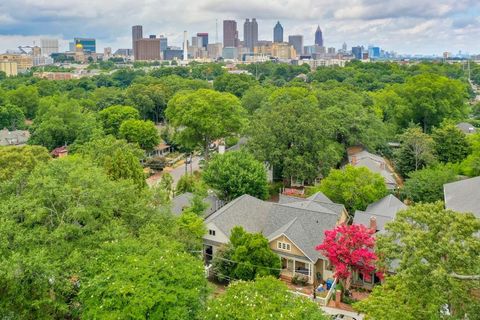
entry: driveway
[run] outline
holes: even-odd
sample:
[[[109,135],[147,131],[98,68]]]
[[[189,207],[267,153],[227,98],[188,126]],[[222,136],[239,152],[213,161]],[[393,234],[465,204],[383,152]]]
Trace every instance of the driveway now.
[[[344,315],[352,318],[358,320],[363,320],[364,318],[362,314],[359,314],[355,312],[352,312],[340,309],[328,307],[321,307],[325,314],[330,315]]]

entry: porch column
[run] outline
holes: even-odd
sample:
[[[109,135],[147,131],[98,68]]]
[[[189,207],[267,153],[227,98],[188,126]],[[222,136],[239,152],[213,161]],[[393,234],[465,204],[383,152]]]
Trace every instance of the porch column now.
[[[293,267],[292,278],[295,274],[296,270],[295,265],[295,261],[297,260],[293,259],[292,258],[293,262]]]

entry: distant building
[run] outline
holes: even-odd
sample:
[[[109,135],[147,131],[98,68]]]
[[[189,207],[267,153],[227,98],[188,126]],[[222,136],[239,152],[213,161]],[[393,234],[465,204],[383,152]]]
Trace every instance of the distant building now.
[[[199,40],[200,46],[206,49],[207,49],[209,41],[209,34],[207,33],[197,33],[197,37]]]
[[[58,39],[40,39],[40,42],[41,54],[45,56],[49,56],[53,53],[58,53],[59,51],[59,44]]]
[[[136,25],[132,27],[132,49],[134,52],[135,45],[135,41],[143,38],[143,27],[140,25]]]
[[[374,59],[376,58],[380,58],[381,56],[381,51],[379,47],[370,46],[368,49],[369,57]]]
[[[352,47],[352,55],[353,55],[355,59],[361,60],[363,57],[363,47],[359,46],[355,46],[357,47]]]
[[[216,43],[214,44],[208,44],[207,49],[207,53],[209,58],[212,59],[217,59],[221,57],[222,55],[222,44],[220,43]]]
[[[298,54],[293,46],[287,43],[275,43],[272,45],[271,52],[271,56],[281,59],[287,60],[295,58]]]
[[[239,55],[239,49],[236,47],[225,47],[223,48],[222,57],[225,59],[234,60],[238,59]]]
[[[5,73],[7,77],[16,76],[18,75],[18,66],[17,62],[7,61],[1,61],[0,59],[0,71]]]
[[[135,44],[133,51],[135,60],[146,61],[157,60],[161,60],[160,43],[160,38],[146,38],[142,39],[136,39]]]
[[[223,23],[223,46],[226,47],[238,47],[239,43],[238,36],[237,24],[235,20],[224,20]]]
[[[28,140],[30,136],[30,132],[27,130],[16,130],[10,131],[7,129],[2,129],[4,130],[0,130],[0,146],[19,146],[26,145]]]
[[[114,52],[114,56],[120,56],[125,57],[132,56],[133,54],[133,49],[118,49]]]
[[[324,46],[323,35],[319,25],[315,33],[315,45],[322,47]]]
[[[17,71],[19,72],[23,72],[32,68],[33,64],[33,56],[24,54],[4,54],[0,55],[0,62],[13,62],[17,64]],[[14,68],[13,65],[12,68]]]
[[[294,47],[296,52],[297,56],[299,56],[303,54],[303,36],[301,35],[291,35],[290,34],[288,43]]]
[[[346,48],[348,48],[346,43],[344,42],[342,46],[342,50],[345,54],[346,53],[348,49]]]
[[[162,53],[162,55],[164,51],[167,50],[168,46],[168,38],[162,35],[159,36],[160,44],[160,50]]]
[[[275,43],[282,43],[283,41],[283,27],[278,20],[277,23],[274,27],[273,32],[273,38]]]
[[[171,48],[169,47],[168,49],[163,52],[163,56],[164,60],[182,60],[183,58],[183,49],[177,48]]]
[[[85,52],[95,53],[96,51],[96,39],[92,38],[74,38],[74,42],[75,46],[81,44]]]
[[[253,18],[251,22],[248,18],[247,18],[244,24],[244,47],[249,48],[250,52],[254,52],[254,48],[257,44],[258,40],[258,24],[255,18]]]

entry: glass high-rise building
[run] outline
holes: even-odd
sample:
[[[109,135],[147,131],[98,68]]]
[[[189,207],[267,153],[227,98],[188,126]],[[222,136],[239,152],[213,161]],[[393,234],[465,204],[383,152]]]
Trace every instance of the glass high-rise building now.
[[[75,46],[80,45],[78,44],[82,45],[83,49],[83,51],[88,52],[95,53],[96,51],[96,40],[93,38],[74,38],[74,42]]]
[[[223,23],[223,46],[226,47],[237,47],[238,45],[238,37],[237,24],[235,20],[224,20]]]
[[[277,23],[274,28],[273,31],[273,38],[275,43],[279,43],[283,42],[283,27],[278,20]]]
[[[254,47],[257,45],[258,41],[258,24],[255,18],[253,18],[251,22],[248,18],[245,22],[244,25],[244,47],[249,48],[250,52],[254,52]]]
[[[324,45],[323,39],[323,35],[321,30],[319,26],[318,26],[316,31],[315,34],[315,44],[321,47],[325,46]]]
[[[297,56],[299,56],[303,54],[303,36],[301,35],[290,35],[289,38],[289,44],[293,46],[296,52]]]
[[[209,41],[209,34],[207,33],[197,33],[197,38],[199,38],[200,44],[200,46],[206,49],[208,45]]]

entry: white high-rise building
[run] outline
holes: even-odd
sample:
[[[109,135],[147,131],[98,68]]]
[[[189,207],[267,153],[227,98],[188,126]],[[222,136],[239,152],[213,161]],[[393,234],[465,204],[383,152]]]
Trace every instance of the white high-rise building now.
[[[40,44],[41,50],[41,54],[44,56],[49,56],[53,53],[58,53],[59,51],[59,43],[58,39],[42,39],[40,40],[41,46]]]

